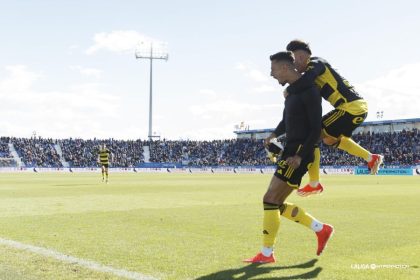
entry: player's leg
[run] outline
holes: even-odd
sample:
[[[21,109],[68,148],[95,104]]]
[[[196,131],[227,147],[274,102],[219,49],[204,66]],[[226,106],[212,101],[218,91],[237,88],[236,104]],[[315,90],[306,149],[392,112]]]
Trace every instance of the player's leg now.
[[[289,202],[285,202],[279,207],[280,211],[280,214],[284,217],[290,220],[298,223],[303,225],[312,230],[315,232],[319,232],[322,228],[323,223],[320,222],[314,218],[303,209],[298,206],[294,204]]]
[[[108,173],[109,168],[108,163],[105,167],[106,182],[107,184],[108,182],[108,181],[109,171]]]
[[[104,179],[105,175],[104,177],[105,171],[105,167],[103,164],[101,167],[102,178],[102,182],[104,182],[105,178]]]
[[[314,151],[314,159],[313,163],[309,166],[308,171],[309,179],[309,183],[303,187],[299,188],[297,192],[298,195],[302,196],[306,196],[323,192],[323,187],[320,182],[320,148],[317,146]]]
[[[330,225],[321,222],[308,213],[302,208],[292,203],[284,202],[279,208],[281,215],[282,216],[292,221],[303,225],[314,231],[316,235],[318,240],[318,244],[317,255],[320,255],[326,246],[329,239],[333,233],[333,227]],[[313,158],[309,157],[307,158],[303,158],[300,166],[290,174],[290,182],[294,182],[295,184],[300,185],[301,179],[309,168],[308,168],[312,163]]]
[[[260,253],[258,253],[255,257],[243,260],[244,262],[257,263],[266,263],[275,262],[274,254],[273,252],[277,234],[279,230],[280,224],[280,216],[279,207],[290,194],[294,189],[290,186],[284,181],[275,176],[273,176],[267,191],[263,199],[264,210],[263,223],[263,245]]]
[[[363,122],[367,115],[368,114],[357,115],[353,115],[341,110],[333,110],[338,112],[335,119],[323,119],[323,140],[325,144],[333,146],[345,151],[350,154],[364,159],[368,164],[369,169],[371,170],[371,174],[376,174],[383,160],[383,156],[378,154],[373,154],[351,139],[352,132]]]
[[[320,150],[317,146],[314,152],[314,161],[308,169],[309,183],[302,187],[298,189],[297,194],[301,196],[307,196],[315,194],[322,193],[324,188],[320,182]],[[331,111],[322,117],[322,127],[324,128],[324,123],[328,124],[337,119],[341,115],[340,111],[335,109]],[[325,133],[325,129],[322,129],[321,134],[321,138],[326,144],[325,140],[330,142],[326,145],[332,145],[339,140]]]
[[[310,229],[316,233],[318,241],[317,255],[320,255],[323,251],[328,241],[332,235],[334,231],[333,227],[331,225],[320,222],[302,208],[292,203],[286,202],[279,207],[281,215],[282,216],[290,220],[300,224]]]
[[[377,174],[380,166],[383,162],[383,156],[379,154],[373,154],[371,153],[355,142],[351,138],[344,136],[339,139],[339,141],[338,148],[347,152],[352,155],[357,156],[364,159],[367,163],[368,167],[370,170],[371,174]]]
[[[301,179],[306,172],[308,167],[313,160],[313,155],[302,159],[301,164],[296,170],[286,164],[285,159],[292,154],[293,156],[297,149],[291,151],[286,148],[281,159],[277,164],[277,169],[272,179],[269,187],[263,199],[264,203],[263,243],[263,247],[260,253],[253,258],[245,260],[246,262],[259,263],[275,262],[273,251],[275,241],[280,224],[280,211],[277,213],[274,212],[274,207],[279,204],[279,209],[291,192],[299,186]],[[332,226],[321,224],[311,216],[298,207],[296,210],[290,208],[291,213],[289,218],[285,213],[287,218],[295,219],[294,214],[299,215],[299,218],[306,218],[305,223],[314,222],[314,227],[318,230],[317,234],[318,238],[318,248],[317,255],[321,253],[333,231]]]

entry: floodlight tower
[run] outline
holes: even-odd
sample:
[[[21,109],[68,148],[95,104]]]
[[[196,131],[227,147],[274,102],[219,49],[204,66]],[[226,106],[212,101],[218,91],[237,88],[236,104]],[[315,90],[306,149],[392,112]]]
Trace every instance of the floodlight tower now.
[[[149,88],[150,86],[149,107],[149,128],[148,137],[151,141],[153,137],[152,130],[152,108],[153,102],[152,93],[152,83],[153,61],[155,59],[162,59],[166,61],[168,60],[168,52],[167,43],[159,42],[151,42],[141,41],[135,51],[135,55],[136,59],[150,59],[150,83]]]

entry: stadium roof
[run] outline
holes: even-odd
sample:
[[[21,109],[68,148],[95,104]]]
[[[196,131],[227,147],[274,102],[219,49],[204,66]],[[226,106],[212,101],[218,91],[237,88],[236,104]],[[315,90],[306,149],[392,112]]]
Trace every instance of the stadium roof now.
[[[410,119],[405,119],[391,120],[371,121],[362,123],[361,126],[367,126],[386,125],[396,124],[407,123],[413,123],[420,122],[420,118],[412,118]],[[236,134],[246,134],[253,133],[251,134],[260,133],[265,133],[274,131],[275,128],[268,128],[264,129],[244,130],[238,130],[233,132]]]

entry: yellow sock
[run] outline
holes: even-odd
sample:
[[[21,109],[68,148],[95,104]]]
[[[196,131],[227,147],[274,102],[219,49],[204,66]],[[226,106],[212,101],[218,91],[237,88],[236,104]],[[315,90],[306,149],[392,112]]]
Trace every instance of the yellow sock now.
[[[309,214],[305,212],[305,210],[296,205],[292,203],[285,202],[281,207],[280,205],[280,212],[282,216],[290,220],[301,224],[315,231],[316,232],[320,231],[322,228],[323,224],[317,220]]]
[[[312,164],[310,165],[308,169],[309,179],[312,187],[316,187],[317,183],[318,185],[320,175],[319,171],[320,167],[320,148],[318,147],[316,147],[314,151],[314,160]]]
[[[280,214],[279,210],[278,205],[266,203],[264,203],[264,207],[263,230],[263,246],[266,247],[272,247],[274,246],[278,230],[279,230],[280,222]]]
[[[364,159],[368,162],[369,158],[370,152],[365,149],[355,142],[350,138],[346,137],[342,137],[339,143],[338,148],[345,151],[350,154]]]

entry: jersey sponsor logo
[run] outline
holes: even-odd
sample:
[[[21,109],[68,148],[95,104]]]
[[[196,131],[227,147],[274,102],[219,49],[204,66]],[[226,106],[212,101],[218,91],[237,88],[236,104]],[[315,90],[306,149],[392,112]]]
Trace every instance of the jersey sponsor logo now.
[[[364,118],[362,117],[357,117],[353,118],[352,122],[355,124],[361,124],[364,120]]]

